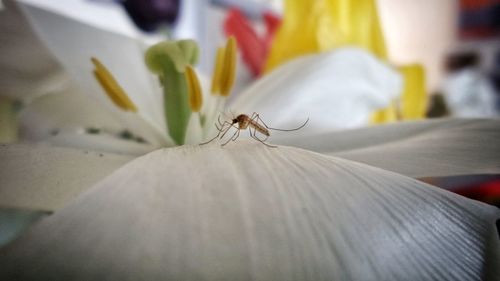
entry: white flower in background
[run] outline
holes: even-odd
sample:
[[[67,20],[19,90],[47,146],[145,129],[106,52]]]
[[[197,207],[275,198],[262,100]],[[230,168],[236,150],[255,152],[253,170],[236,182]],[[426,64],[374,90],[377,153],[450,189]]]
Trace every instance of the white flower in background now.
[[[494,88],[490,81],[477,69],[464,69],[450,74],[445,80],[443,88],[444,96],[451,113],[454,117],[469,118],[485,118],[498,117],[497,109],[498,99]]]
[[[13,280],[155,280],[159,279],[246,280],[461,280],[498,279],[500,272],[496,265],[500,256],[499,234],[496,226],[500,213],[498,209],[419,182],[411,177],[498,173],[500,149],[495,142],[500,136],[499,120],[445,120],[404,123],[345,131],[331,132],[338,117],[346,118],[356,110],[368,114],[398,91],[399,79],[387,68],[367,54],[356,50],[305,57],[281,67],[235,98],[230,107],[245,113],[257,111],[274,126],[294,125],[310,116],[310,129],[269,139],[272,143],[303,147],[316,152],[285,146],[269,148],[256,141],[241,140],[222,147],[215,143],[203,146],[191,145],[159,149],[174,142],[165,136],[171,136],[163,115],[158,84],[148,73],[138,54],[142,47],[127,38],[100,31],[27,5],[38,31],[61,62],[93,98],[91,107],[83,97],[73,92],[46,96],[27,108],[24,114],[25,130],[32,138],[67,147],[21,144],[0,146],[0,206],[55,211],[0,252],[0,279]],[[118,107],[109,101],[92,77],[91,55],[100,58],[113,73],[135,106]],[[115,137],[125,123],[132,134],[127,140]],[[79,132],[81,128],[97,128],[103,133]],[[98,114],[101,118],[88,116],[89,109]],[[54,127],[60,130],[55,137],[49,133]],[[186,125],[186,135],[195,130]],[[98,110],[106,103],[109,111]],[[35,130],[29,124],[41,124]],[[356,124],[364,122],[361,116]]]
[[[56,129],[61,133],[53,139],[59,145],[75,145],[71,142],[81,143],[80,136],[70,138],[68,131],[76,127],[96,127],[105,133],[110,131],[115,135],[127,128],[130,132],[147,140],[154,148],[181,142],[181,137],[177,136],[178,140],[171,139],[171,130],[179,130],[172,123],[186,123],[187,117],[180,117],[164,107],[164,95],[174,96],[176,86],[162,94],[160,83],[150,72],[144,63],[143,55],[148,47],[120,30],[116,33],[89,25],[86,21],[74,20],[31,4],[25,4],[24,10],[31,20],[41,39],[73,78],[81,87],[82,91],[90,97],[92,103],[100,103],[100,106],[87,106],[95,114],[101,115],[101,124],[87,111],[82,110],[69,112],[72,116],[62,117],[60,112],[49,109],[60,120],[80,121],[76,124],[38,124],[38,116],[36,112],[25,118],[24,135],[33,141],[48,140],[51,136],[50,132]],[[373,111],[386,106],[400,91],[401,79],[396,72],[366,52],[354,49],[344,50],[305,57],[289,63],[289,67],[278,69],[252,85],[232,99],[227,107],[237,114],[242,113],[251,114],[256,110],[266,122],[274,127],[291,128],[303,123],[309,116],[310,121],[305,130],[318,131],[329,131],[333,128],[345,128],[366,125]],[[112,104],[92,75],[93,67],[89,60],[92,56],[98,58],[110,71],[135,105],[138,113],[126,112]],[[202,112],[212,107],[213,102],[221,106],[225,103],[217,100],[209,91],[204,91]],[[187,143],[198,143],[211,133],[205,130],[203,138],[194,131],[192,140],[187,133]],[[289,82],[300,78],[302,84],[298,85]],[[182,58],[171,53],[170,60]],[[204,124],[214,128],[209,119]],[[162,75],[172,80],[173,71],[170,75]],[[78,99],[67,94],[66,99]],[[102,113],[103,104],[107,113]],[[183,103],[184,112],[188,111]],[[162,136],[158,140],[158,131]]]

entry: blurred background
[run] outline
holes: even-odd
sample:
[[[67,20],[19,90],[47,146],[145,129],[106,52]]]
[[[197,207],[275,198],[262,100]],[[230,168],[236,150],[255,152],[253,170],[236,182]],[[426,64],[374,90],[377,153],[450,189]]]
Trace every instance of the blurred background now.
[[[333,0],[302,1],[296,0],[51,0],[0,0],[0,144],[19,141],[18,112],[31,101],[68,83],[69,77],[38,36],[41,31],[33,19],[33,9],[55,13],[81,22],[85,24],[139,40],[147,45],[166,39],[192,38],[198,41],[201,50],[199,71],[209,74],[213,67],[215,50],[230,36],[235,36],[240,52],[235,92],[285,62],[301,55],[326,51],[347,46],[364,48],[402,73],[405,85],[400,98],[389,108],[373,115],[373,123],[379,123],[440,117],[497,118],[500,110],[500,0],[367,0],[363,1]],[[423,179],[431,183],[448,188],[452,185],[459,193],[494,204],[500,205],[500,176],[446,178],[444,179]]]
[[[193,38],[199,42],[202,51],[199,68],[208,73],[212,70],[215,50],[230,35],[234,35],[239,43],[241,54],[237,88],[245,85],[276,65],[303,53],[323,51],[345,45],[355,45],[369,49],[396,67],[422,66],[421,81],[425,95],[425,115],[431,117],[450,116],[471,117],[489,117],[498,115],[500,79],[500,0],[444,0],[440,1],[382,0],[365,1],[361,4],[349,0],[329,1],[244,0],[74,0],[62,1],[26,0],[19,2],[76,18],[86,23],[151,42],[163,39]],[[19,75],[25,75],[29,83],[37,79],[35,70],[24,67],[17,62],[36,57],[37,65],[30,65],[44,70],[57,68],[56,63],[50,62],[37,43],[29,24],[12,0],[2,0],[0,6],[1,61],[2,73],[0,84],[1,96],[16,99],[27,94],[19,94]],[[309,39],[306,34],[312,32],[317,36],[335,36],[336,29],[344,29],[345,34],[356,33],[350,37],[374,37],[374,31],[351,26],[364,22],[380,26],[384,52],[375,50],[363,42],[364,38],[350,40],[331,39],[334,43],[320,43],[325,46],[306,48],[284,58],[277,58],[273,51],[273,41],[279,33],[281,40],[292,40],[287,47],[293,49],[297,42]],[[285,36],[279,29],[283,22],[294,29],[295,36]],[[308,22],[316,18],[321,18],[313,29]],[[330,13],[318,11],[329,8],[336,10]],[[299,19],[304,23],[294,24]],[[305,10],[301,5],[309,6]]]

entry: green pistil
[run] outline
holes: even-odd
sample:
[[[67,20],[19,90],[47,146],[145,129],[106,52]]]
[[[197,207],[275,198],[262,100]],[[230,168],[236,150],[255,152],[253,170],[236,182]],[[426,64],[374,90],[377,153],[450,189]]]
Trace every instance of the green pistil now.
[[[189,100],[187,84],[184,75],[186,65],[191,65],[197,62],[199,51],[196,42],[192,40],[182,40],[178,41],[169,41],[156,44],[148,49],[145,56],[146,64],[150,70],[159,76],[163,88],[164,96],[165,116],[169,134],[176,144],[180,145],[184,144],[188,124],[191,114],[191,110],[189,104]]]

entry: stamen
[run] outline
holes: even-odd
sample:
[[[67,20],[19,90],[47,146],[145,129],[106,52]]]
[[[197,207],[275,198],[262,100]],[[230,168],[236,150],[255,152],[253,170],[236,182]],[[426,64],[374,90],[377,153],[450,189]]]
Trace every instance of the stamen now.
[[[201,108],[203,102],[201,89],[199,81],[195,71],[192,66],[188,65],[186,67],[185,76],[187,83],[188,88],[189,98],[190,107],[193,112],[199,112]]]
[[[214,66],[212,80],[211,91],[212,95],[217,95],[220,91],[220,83],[222,72],[224,62],[224,58],[225,48],[220,46],[217,50],[216,59]]]
[[[105,91],[108,96],[113,102],[116,105],[125,111],[137,112],[137,107],[130,99],[123,89],[105,66],[96,58],[92,57],[91,60],[95,67],[95,69],[93,72],[97,80]]]
[[[231,90],[234,83],[235,78],[236,64],[237,48],[236,41],[234,37],[230,37],[227,42],[224,54],[224,60],[223,69],[221,74],[220,85],[220,94],[225,97],[229,96]]]

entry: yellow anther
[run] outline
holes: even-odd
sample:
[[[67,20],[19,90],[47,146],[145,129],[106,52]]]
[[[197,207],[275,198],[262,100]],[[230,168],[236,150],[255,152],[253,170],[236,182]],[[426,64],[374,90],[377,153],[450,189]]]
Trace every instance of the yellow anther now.
[[[236,63],[237,55],[237,48],[236,41],[234,37],[230,37],[227,42],[225,47],[223,68],[222,70],[220,82],[220,92],[221,96],[227,97],[230,93],[235,79]]]
[[[202,93],[199,81],[195,71],[190,65],[187,65],[184,73],[186,80],[188,88],[189,97],[189,101],[190,107],[193,112],[199,112],[201,108],[203,100],[202,95]]]
[[[220,83],[222,72],[224,62],[224,58],[225,48],[220,46],[217,50],[216,59],[214,66],[212,80],[211,88],[211,92],[213,95],[217,95],[220,91]]]
[[[137,106],[133,103],[125,92],[112,75],[100,61],[92,56],[91,60],[95,67],[94,74],[97,80],[105,91],[109,98],[113,101],[115,105],[126,111],[137,112]]]

